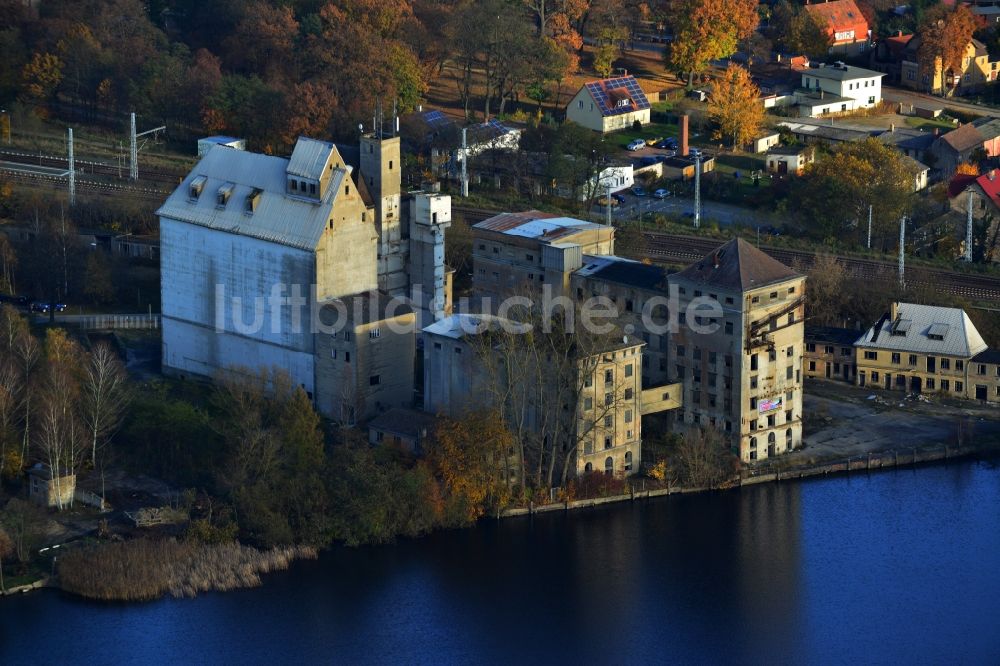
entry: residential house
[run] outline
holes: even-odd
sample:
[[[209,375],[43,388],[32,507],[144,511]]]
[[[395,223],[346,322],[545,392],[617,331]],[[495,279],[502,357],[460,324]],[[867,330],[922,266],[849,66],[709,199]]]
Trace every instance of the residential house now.
[[[891,82],[917,91],[953,95],[973,94],[982,90],[987,84],[997,80],[1000,63],[990,58],[987,47],[974,37],[965,45],[961,63],[957,68],[944,69],[940,58],[936,58],[932,72],[921,62],[920,51],[922,39],[920,35],[904,35],[900,32],[881,41],[873,52],[870,66],[887,73]]]
[[[603,133],[631,128],[636,121],[646,125],[650,122],[651,112],[650,103],[635,78],[629,75],[589,82],[584,84],[571,100],[566,108],[566,118],[589,129]]]
[[[959,174],[952,178],[947,191],[952,211],[962,216],[963,225],[971,203],[973,220],[986,225],[983,254],[986,260],[1000,263],[1000,171],[993,169],[979,176],[964,174]]]
[[[951,131],[941,135],[930,145],[929,154],[933,156],[933,165],[943,178],[949,178],[954,175],[959,164],[977,161],[977,153],[982,157],[991,157],[1000,154],[1000,119],[983,118],[970,123],[963,124]]]
[[[856,375],[854,344],[861,335],[859,331],[845,328],[806,326],[804,331],[805,349],[803,356],[803,373],[808,378],[820,378],[840,380],[853,383]]]
[[[683,384],[682,409],[676,428],[711,427],[721,431],[744,462],[758,461],[800,447],[802,439],[802,375],[805,278],[742,239],[733,239],[678,273],[670,274],[667,279],[672,293],[676,288],[678,328],[670,337],[668,364],[669,381]]]
[[[965,312],[962,309],[894,302],[887,314],[855,342],[858,385],[920,393],[940,392],[958,397],[968,397],[968,364],[972,358],[987,350],[987,345]]]
[[[859,109],[872,108],[881,103],[881,80],[886,74],[838,62],[831,64],[811,62],[806,68],[796,70],[801,76],[801,88],[796,90],[795,95],[800,115],[812,117],[834,113],[843,113]]]
[[[1000,0],[963,0],[963,4],[969,7],[973,14],[981,19],[984,23],[994,24],[1000,22]]]
[[[825,25],[832,41],[829,52],[833,54],[857,55],[863,52],[868,48],[870,37],[868,23],[863,14],[853,0],[832,0],[825,2],[807,2],[805,8],[820,25]]]
[[[803,175],[806,165],[814,161],[815,149],[811,146],[795,146],[791,147],[777,146],[768,150],[766,154],[766,168],[769,173],[781,175],[789,174]]]
[[[472,226],[473,263],[473,289],[476,296],[491,298],[494,308],[504,297],[516,294],[534,296],[542,294],[545,286],[551,288],[553,297],[569,293],[571,275],[583,265],[584,255],[610,255],[614,253],[614,227],[532,210],[519,213],[502,213]]]
[[[897,128],[893,123],[889,129],[880,133],[876,137],[881,142],[894,148],[903,154],[918,161],[923,162],[927,152],[939,135],[937,131],[931,132],[908,128]]]

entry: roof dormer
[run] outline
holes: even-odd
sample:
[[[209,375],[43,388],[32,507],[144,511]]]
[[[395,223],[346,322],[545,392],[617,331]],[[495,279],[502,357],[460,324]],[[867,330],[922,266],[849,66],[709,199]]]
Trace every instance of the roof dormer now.
[[[190,181],[188,195],[190,200],[195,201],[199,198],[207,181],[207,177],[203,175],[199,175]]]
[[[216,204],[218,208],[224,208],[228,202],[235,188],[235,184],[231,182],[227,182],[220,186],[217,191],[216,200]]]

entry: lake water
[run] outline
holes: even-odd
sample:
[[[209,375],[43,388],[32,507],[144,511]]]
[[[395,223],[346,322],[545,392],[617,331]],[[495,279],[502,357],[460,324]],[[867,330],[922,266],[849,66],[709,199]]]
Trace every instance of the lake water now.
[[[700,496],[674,497],[584,511],[511,520],[382,547],[337,550],[267,578],[263,588],[133,605],[91,603],[50,590],[0,601],[0,663],[116,663],[570,663],[587,664],[745,662],[1000,664],[1000,469],[987,463],[963,463],[768,485]]]

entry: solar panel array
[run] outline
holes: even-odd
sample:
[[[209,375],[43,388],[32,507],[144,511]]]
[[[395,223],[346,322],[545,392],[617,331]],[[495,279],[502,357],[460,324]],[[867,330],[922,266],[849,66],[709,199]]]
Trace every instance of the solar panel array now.
[[[447,125],[452,121],[439,110],[431,110],[433,111],[428,111],[423,114],[423,119],[429,126],[436,127]]]
[[[650,108],[648,100],[634,77],[628,76],[587,83],[586,87],[597,102],[604,116],[617,115]],[[609,103],[608,90],[624,89],[632,100],[632,104],[622,107],[617,107]]]

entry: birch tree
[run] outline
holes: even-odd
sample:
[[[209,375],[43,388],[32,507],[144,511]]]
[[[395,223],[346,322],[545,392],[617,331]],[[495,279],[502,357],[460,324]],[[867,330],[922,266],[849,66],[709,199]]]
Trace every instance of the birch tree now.
[[[34,439],[41,458],[50,468],[60,510],[64,508],[61,485],[63,476],[76,473],[85,441],[84,429],[77,412],[80,396],[80,369],[78,360],[83,356],[80,346],[70,339],[62,329],[49,329],[45,343],[45,367],[37,408],[37,426],[34,431]]]
[[[106,445],[109,438],[120,425],[131,397],[127,372],[119,357],[109,345],[103,342],[96,345],[90,354],[83,375],[81,409],[83,421],[87,428],[90,441],[91,457],[91,464],[96,467],[98,449]]]

